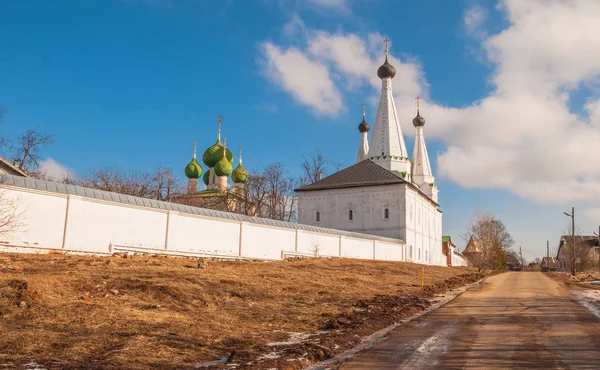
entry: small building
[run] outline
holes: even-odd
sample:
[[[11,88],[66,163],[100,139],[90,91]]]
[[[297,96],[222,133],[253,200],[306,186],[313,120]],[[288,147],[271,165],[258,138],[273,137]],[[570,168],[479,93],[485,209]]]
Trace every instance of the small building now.
[[[27,173],[8,161],[1,157],[0,158],[0,174],[5,174],[24,177],[30,177]]]
[[[576,271],[582,271],[589,267],[585,263],[591,263],[595,265],[598,263],[600,246],[599,243],[598,236],[592,235],[577,235],[573,236],[569,235],[563,235],[560,240],[556,258],[560,270],[571,270],[571,263],[569,255],[574,247],[576,251]]]
[[[448,267],[455,266],[468,266],[468,261],[464,256],[458,252],[458,248],[453,244],[450,236],[442,236],[442,252],[446,258],[446,262]]]
[[[554,257],[543,257],[543,258],[540,264],[540,270],[543,272],[549,272],[556,271],[559,269],[559,265],[558,260]]]
[[[451,238],[450,236],[442,236],[442,253],[445,255],[446,259],[447,266],[453,266],[452,261],[455,251],[456,246],[452,243]]]

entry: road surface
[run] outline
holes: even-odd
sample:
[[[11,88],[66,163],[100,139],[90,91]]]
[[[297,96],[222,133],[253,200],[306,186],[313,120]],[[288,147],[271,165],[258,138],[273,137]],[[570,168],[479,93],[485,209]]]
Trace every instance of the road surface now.
[[[600,369],[600,320],[571,298],[566,288],[539,272],[508,272],[489,278],[482,284],[466,292],[450,303],[431,313],[397,328],[389,338],[341,365],[339,369],[464,369],[534,368],[553,369]]]

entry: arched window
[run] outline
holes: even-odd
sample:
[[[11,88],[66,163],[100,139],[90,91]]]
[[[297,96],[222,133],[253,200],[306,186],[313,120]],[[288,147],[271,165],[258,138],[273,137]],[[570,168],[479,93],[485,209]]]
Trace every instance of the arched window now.
[[[315,220],[316,222],[320,222],[320,213],[319,211],[315,211]]]
[[[348,220],[351,221],[353,220],[353,210],[349,210],[348,213]]]
[[[389,219],[389,210],[390,209],[386,208],[384,210],[384,219]]]

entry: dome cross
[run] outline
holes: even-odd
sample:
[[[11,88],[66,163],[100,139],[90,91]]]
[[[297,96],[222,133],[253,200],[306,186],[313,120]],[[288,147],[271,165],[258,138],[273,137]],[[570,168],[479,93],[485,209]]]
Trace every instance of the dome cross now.
[[[389,50],[389,45],[390,39],[386,37],[383,42],[385,43],[385,48],[386,58],[387,58]]]

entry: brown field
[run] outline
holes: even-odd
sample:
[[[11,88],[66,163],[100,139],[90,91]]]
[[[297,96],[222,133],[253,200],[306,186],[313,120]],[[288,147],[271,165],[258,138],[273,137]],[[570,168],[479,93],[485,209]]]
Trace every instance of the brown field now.
[[[61,255],[22,255],[0,254],[0,368],[23,368],[24,364],[33,361],[47,369],[178,369],[193,368],[200,363],[229,357],[229,363],[240,364],[237,368],[258,369],[266,368],[295,369],[329,357],[355,345],[360,338],[427,307],[434,294],[480,279],[482,275],[466,268],[425,267],[427,288],[421,290],[419,265],[408,263],[339,259],[301,259],[276,262],[206,260],[204,268],[198,268],[198,260],[160,256],[104,257]],[[292,333],[313,333],[312,340],[275,346],[267,343],[287,341]],[[276,356],[260,357],[275,352]]]

